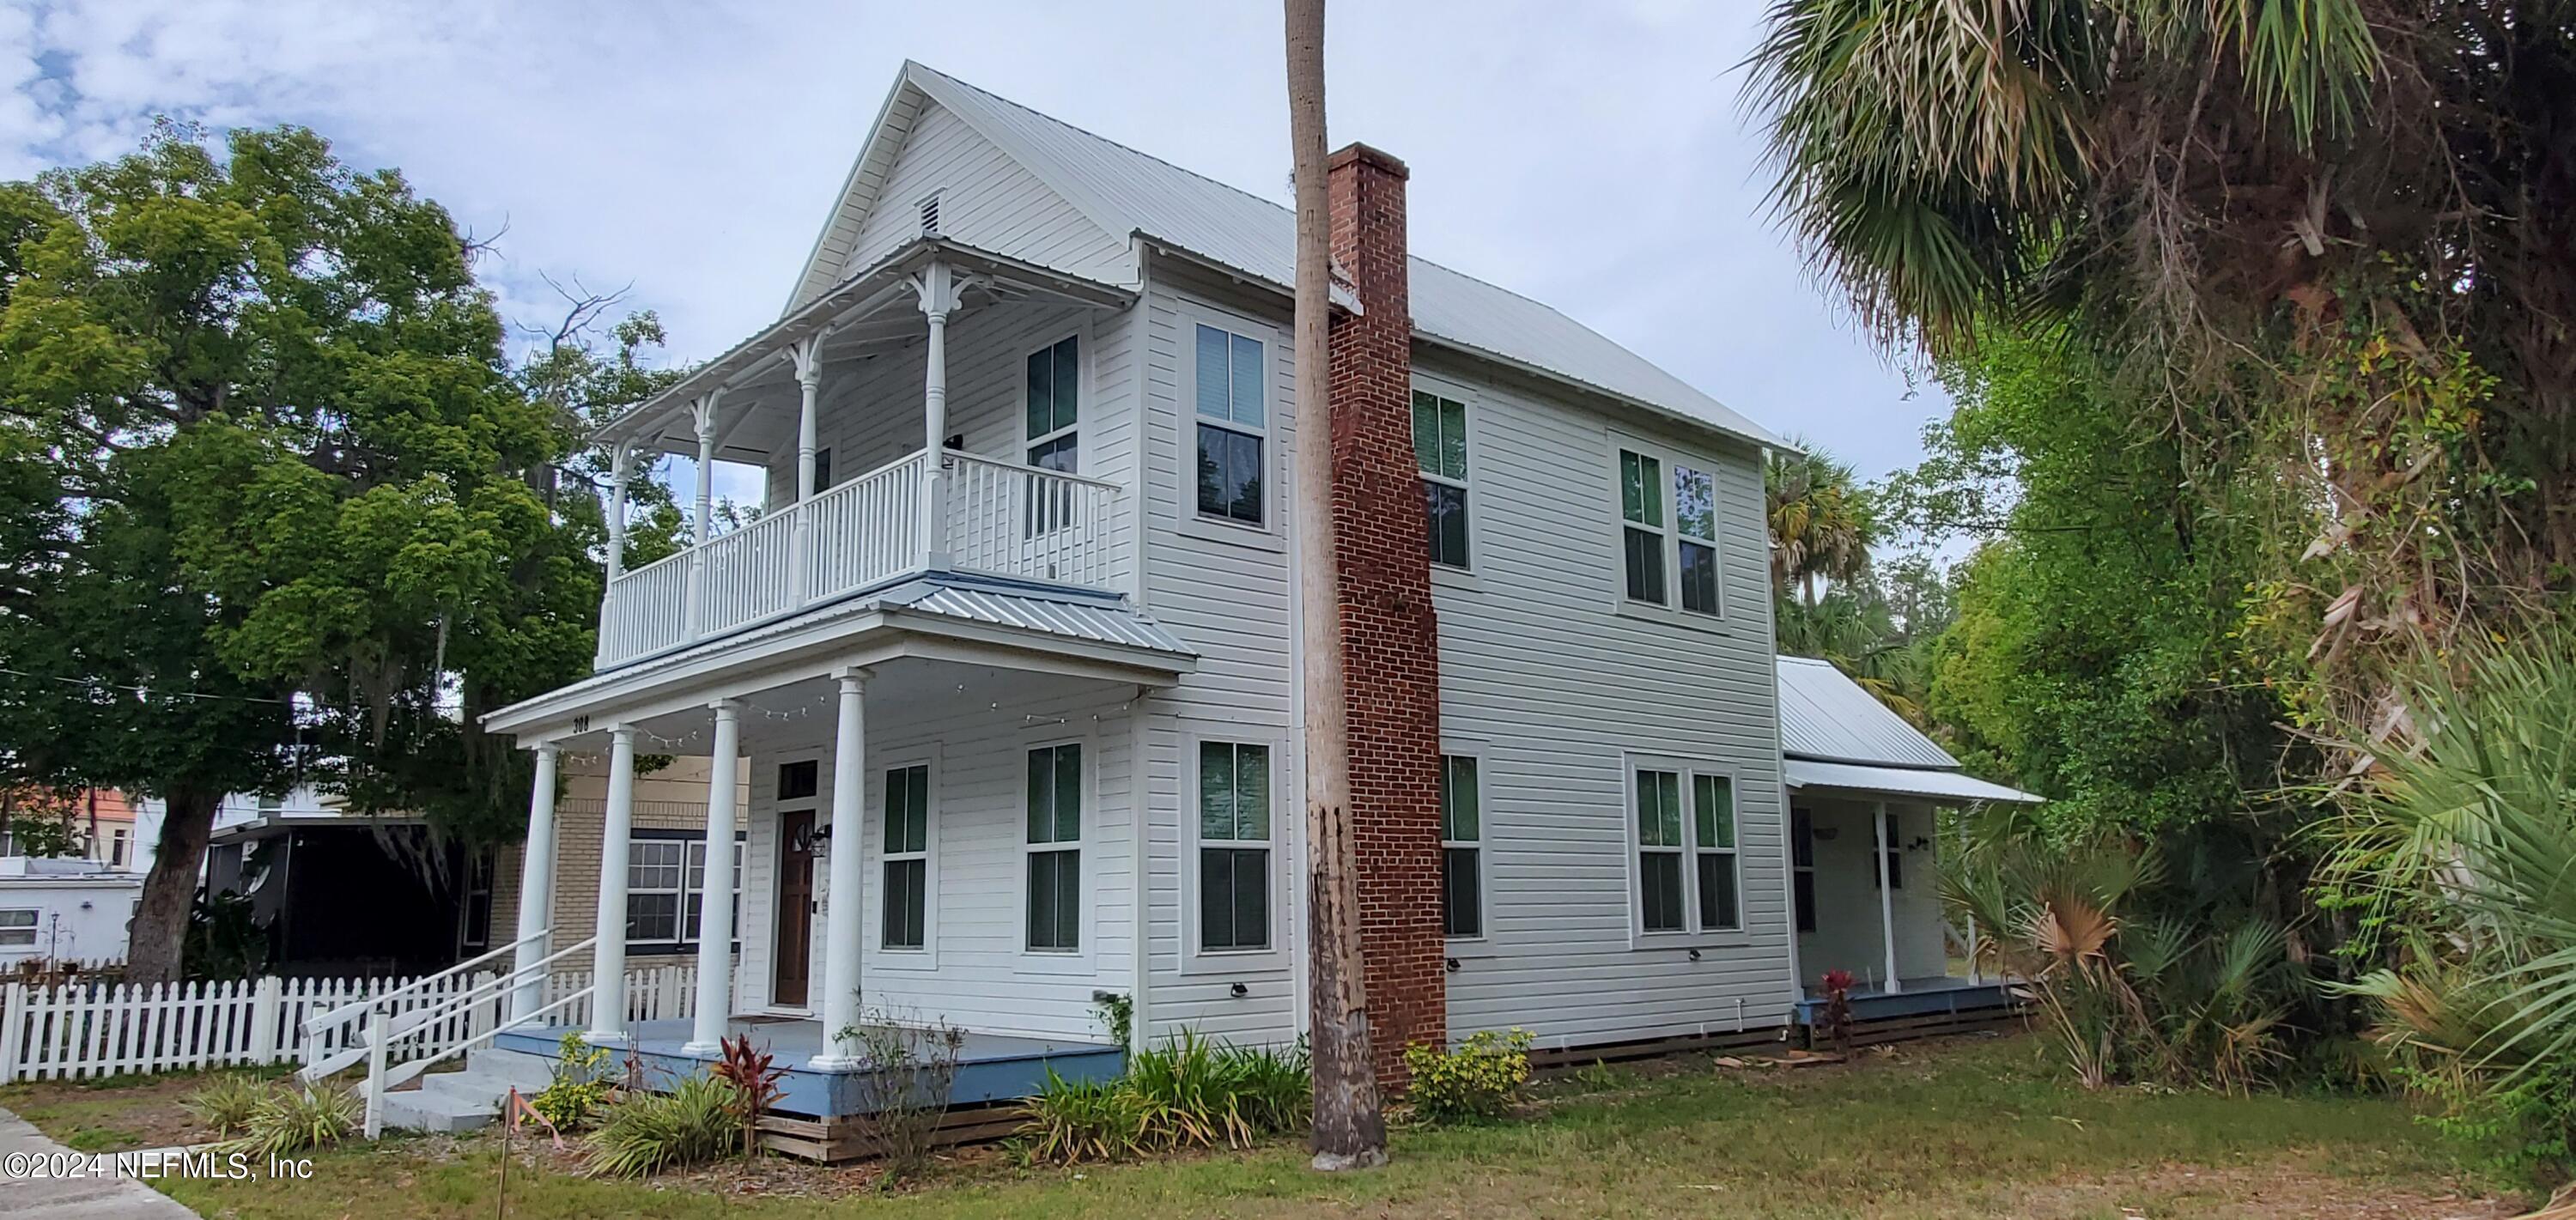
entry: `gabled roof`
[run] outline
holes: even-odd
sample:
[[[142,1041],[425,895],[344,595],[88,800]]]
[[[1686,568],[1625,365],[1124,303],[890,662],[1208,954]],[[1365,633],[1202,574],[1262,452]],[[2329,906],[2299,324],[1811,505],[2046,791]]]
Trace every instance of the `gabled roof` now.
[[[1831,664],[1821,659],[1781,656],[1776,659],[1780,731],[1786,784],[1795,789],[1821,788],[1926,798],[1938,801],[1999,801],[2038,803],[2041,797],[1966,775],[1956,759]]]
[[[1293,284],[1294,219],[1290,209],[1077,128],[908,60],[826,226],[849,224],[871,206],[925,98],[955,113],[1104,230],[1158,242],[1286,292]],[[1416,257],[1411,262],[1410,301],[1417,333],[1431,341],[1566,381],[1763,446],[1788,447],[1781,439],[1654,364],[1542,303]],[[848,269],[828,264],[819,238],[789,308],[830,287]]]

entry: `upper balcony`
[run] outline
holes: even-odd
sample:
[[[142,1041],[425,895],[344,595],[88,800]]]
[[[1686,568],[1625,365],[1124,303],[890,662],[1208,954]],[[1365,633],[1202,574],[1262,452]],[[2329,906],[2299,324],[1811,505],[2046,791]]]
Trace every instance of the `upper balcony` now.
[[[1121,489],[1117,484],[947,449],[934,471],[920,451],[639,569],[613,575],[603,600],[597,666],[603,670],[778,619],[910,576],[941,570],[1096,589],[1108,586]]]
[[[918,575],[951,572],[1109,593],[1123,561],[1124,491],[1116,484],[1017,460],[1037,452],[1049,467],[1074,465],[1073,423],[1051,432],[1042,451],[1021,443],[1020,352],[994,349],[1021,334],[1127,305],[1133,293],[925,237],[810,302],[599,430],[614,456],[609,576],[601,610],[596,668],[609,670],[784,618]],[[648,565],[623,571],[625,489],[638,455],[686,453],[698,461],[690,546]],[[718,461],[757,462],[771,473],[770,511],[726,534],[712,531],[712,469]],[[829,450],[818,446],[818,411],[829,390],[843,459],[911,450],[866,473],[826,487]],[[967,353],[979,374],[964,381],[959,419],[950,418],[949,347],[952,320],[967,317]]]

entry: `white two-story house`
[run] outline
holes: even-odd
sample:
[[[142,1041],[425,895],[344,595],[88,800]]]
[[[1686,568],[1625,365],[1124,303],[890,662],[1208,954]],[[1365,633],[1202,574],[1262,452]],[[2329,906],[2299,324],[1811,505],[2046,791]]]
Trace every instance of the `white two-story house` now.
[[[711,535],[707,475],[696,483],[697,545],[648,567],[611,569],[595,676],[489,716],[539,761],[518,915],[519,962],[593,967],[593,1038],[694,1057],[743,1021],[804,1046],[799,1071],[848,1071],[859,1021],[939,1018],[983,1038],[969,1058],[1108,1050],[1103,1001],[1132,1003],[1134,1040],[1189,1029],[1238,1041],[1291,1041],[1305,1025],[1302,717],[1292,486],[1291,215],[1286,209],[909,64],[882,108],[777,321],[598,432],[628,473],[660,453],[764,466],[768,508],[753,524]],[[1370,1001],[1382,1069],[1404,1044],[1517,1025],[1553,1048],[1780,1027],[1800,1000],[1760,468],[1773,434],[1549,306],[1406,254],[1403,164],[1357,145],[1333,157],[1335,471]],[[695,1020],[629,1029],[620,987],[638,890],[658,933],[694,945],[701,968]],[[705,831],[677,852],[635,826],[635,757],[706,756]],[[555,850],[554,779],[567,753],[606,765],[605,822],[577,863]],[[570,869],[599,874],[595,921],[552,924],[550,879]]]

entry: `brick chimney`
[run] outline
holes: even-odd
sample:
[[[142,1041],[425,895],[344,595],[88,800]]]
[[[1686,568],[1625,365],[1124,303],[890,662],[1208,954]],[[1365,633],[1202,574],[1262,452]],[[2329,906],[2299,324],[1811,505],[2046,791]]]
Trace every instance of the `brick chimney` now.
[[[1392,1092],[1403,1086],[1402,1049],[1412,1043],[1445,1044],[1445,950],[1440,901],[1442,878],[1439,820],[1439,685],[1437,639],[1429,579],[1425,501],[1412,444],[1410,393],[1411,335],[1405,201],[1408,170],[1399,159],[1363,144],[1351,144],[1329,157],[1327,182],[1331,256],[1337,272],[1346,276],[1364,312],[1331,317],[1330,376],[1342,642],[1351,741],[1354,829],[1367,994],[1377,1075]]]

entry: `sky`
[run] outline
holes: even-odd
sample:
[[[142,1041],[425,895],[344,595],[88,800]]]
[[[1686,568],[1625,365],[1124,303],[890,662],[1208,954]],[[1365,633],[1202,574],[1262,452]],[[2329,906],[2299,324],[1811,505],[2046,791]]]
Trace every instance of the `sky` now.
[[[321,131],[356,166],[394,166],[474,235],[499,238],[482,272],[513,322],[553,323],[562,308],[543,278],[629,292],[628,305],[659,311],[675,362],[717,355],[775,317],[902,61],[908,57],[1065,121],[1284,204],[1289,188],[1281,12],[1275,0],[914,3],[412,0],[0,0],[0,181],[127,152],[160,114],[222,127],[297,122]],[[1741,63],[1761,33],[1756,0],[1637,0],[1344,3],[1328,6],[1327,101],[1330,142],[1367,141],[1408,161],[1410,236],[1415,253],[1552,304],[1777,432],[1805,438],[1875,479],[1918,459],[1921,424],[1947,410],[1938,387],[1881,354],[1768,214],[1760,123],[1743,109]]]

